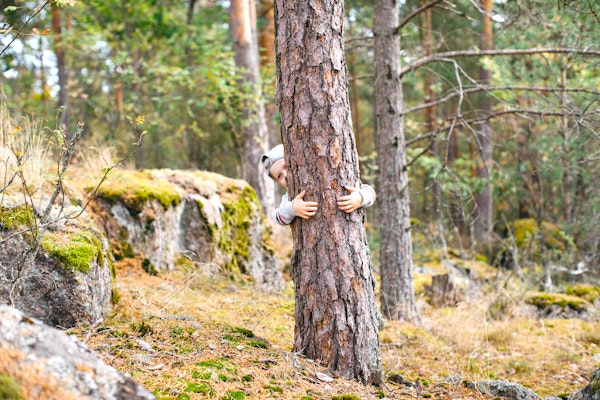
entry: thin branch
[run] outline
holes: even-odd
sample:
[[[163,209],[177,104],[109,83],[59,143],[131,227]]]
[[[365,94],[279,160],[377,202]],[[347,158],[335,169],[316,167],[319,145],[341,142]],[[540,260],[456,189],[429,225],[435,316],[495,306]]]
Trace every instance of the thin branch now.
[[[22,31],[36,15],[40,13],[42,9],[46,7],[50,2],[50,0],[48,0],[42,4],[38,9],[34,9],[33,13],[31,14],[20,29],[12,39],[0,52],[0,57],[5,53],[8,48],[19,38],[24,35]]]
[[[397,35],[402,28],[416,16],[422,12],[428,9],[433,7],[437,4],[446,0],[433,0],[428,3],[416,9],[409,14],[399,23],[398,27],[394,29],[393,35]]]
[[[426,64],[433,62],[443,61],[448,58],[467,57],[496,56],[537,54],[548,53],[572,53],[587,56],[600,56],[600,50],[584,50],[573,48],[534,48],[532,49],[515,49],[493,50],[465,50],[445,52],[426,57],[419,58],[413,62],[408,64],[400,70],[399,77],[401,78],[408,73]]]
[[[483,91],[507,91],[516,90],[538,92],[556,92],[560,93],[565,92],[569,92],[588,93],[598,95],[600,96],[600,91],[590,89],[574,88],[556,88],[546,87],[524,86],[516,86],[509,85],[505,86],[479,86],[467,88],[459,92],[458,90],[448,94],[446,96],[435,99],[427,103],[421,104],[404,110],[402,114],[406,115],[428,107],[442,104],[462,94],[476,93]]]

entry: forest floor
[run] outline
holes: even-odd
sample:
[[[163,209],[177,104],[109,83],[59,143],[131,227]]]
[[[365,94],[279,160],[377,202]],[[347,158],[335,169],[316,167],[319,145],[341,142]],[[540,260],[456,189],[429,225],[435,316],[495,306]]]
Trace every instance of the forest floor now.
[[[586,385],[595,366],[600,365],[600,330],[597,322],[574,319],[552,319],[516,318],[499,321],[490,319],[485,298],[448,308],[432,309],[421,299],[419,303],[423,321],[420,325],[388,321],[380,334],[383,365],[386,381],[381,387],[365,386],[354,381],[330,378],[322,365],[291,352],[294,328],[294,298],[292,282],[281,294],[256,290],[250,283],[234,282],[210,274],[207,269],[182,267],[172,272],[151,276],[135,263],[122,263],[117,266],[117,287],[121,297],[110,316],[98,326],[74,328],[71,332],[100,354],[106,363],[131,376],[161,399],[337,399],[342,400],[387,398],[392,399],[490,399],[499,398],[465,388],[465,382],[492,379],[505,379],[532,390],[542,397],[570,394]],[[413,385],[400,384],[401,376]]]

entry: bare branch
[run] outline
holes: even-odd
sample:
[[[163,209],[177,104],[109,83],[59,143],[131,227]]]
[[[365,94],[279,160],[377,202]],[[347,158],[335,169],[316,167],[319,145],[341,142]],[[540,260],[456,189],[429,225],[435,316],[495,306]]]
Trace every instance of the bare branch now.
[[[8,48],[19,38],[24,35],[22,31],[36,15],[40,13],[44,7],[45,8],[50,2],[50,0],[47,0],[40,6],[36,9],[34,9],[32,13],[28,18],[20,29],[12,39],[0,52],[0,57],[5,53]]]
[[[584,56],[600,56],[600,50],[584,50],[573,48],[534,48],[532,49],[515,49],[493,50],[465,50],[445,52],[432,55],[433,56],[419,58],[413,62],[408,64],[400,70],[399,78],[401,78],[408,73],[428,63],[435,62],[444,61],[449,58],[466,57],[496,56],[517,55],[552,53],[562,53],[566,54],[571,53],[578,54]]]
[[[446,0],[433,0],[428,3],[414,10],[401,21],[400,22],[398,26],[394,31],[394,35],[397,35],[402,28],[416,16],[422,12],[428,9],[433,7],[437,4]]]
[[[530,86],[515,86],[511,85],[501,86],[479,86],[466,88],[461,91],[458,90],[448,94],[445,96],[420,105],[405,109],[402,114],[406,115],[429,107],[439,105],[445,103],[450,100],[463,94],[475,93],[485,91],[509,91],[516,90],[536,92],[555,92],[559,93],[570,92],[574,92],[594,94],[600,96],[600,91],[596,90],[579,88],[540,87]]]

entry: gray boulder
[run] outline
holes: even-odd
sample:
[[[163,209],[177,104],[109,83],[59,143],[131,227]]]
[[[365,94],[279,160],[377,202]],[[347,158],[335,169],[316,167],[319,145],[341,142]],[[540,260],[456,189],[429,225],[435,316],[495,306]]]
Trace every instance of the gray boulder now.
[[[104,229],[111,243],[117,257],[142,257],[145,269],[150,272],[170,271],[183,259],[236,279],[251,278],[258,286],[266,289],[281,290],[284,286],[280,262],[276,256],[271,239],[271,232],[254,191],[245,181],[228,178],[218,174],[200,171],[160,170],[128,171],[124,170],[114,171],[111,176],[99,189],[93,209],[99,223]]]
[[[144,400],[155,399],[154,395],[127,376],[122,374],[115,369],[103,363],[97,355],[74,337],[56,329],[49,327],[9,306],[0,306],[0,372],[0,395],[7,399],[38,399],[55,400],[78,399],[101,400]]]
[[[579,391],[574,395],[573,400],[600,400],[600,368],[596,368],[592,375],[591,379],[588,385]]]
[[[467,382],[466,385],[468,388],[480,391],[482,393],[494,396],[502,396],[500,397],[516,400],[541,400],[541,397],[532,391],[520,385],[502,379],[500,380],[485,380],[473,382]]]
[[[108,254],[108,240],[98,229],[95,223],[80,207],[68,204],[56,204],[51,214],[51,223],[47,225],[35,258],[25,264],[19,262],[25,253],[32,249],[31,240],[36,231],[31,229],[32,214],[19,198],[12,199],[5,197],[0,207],[0,303],[9,304],[51,326],[72,327],[79,323],[92,323],[106,315],[110,308],[112,289],[112,274]],[[76,214],[78,218],[65,218]]]

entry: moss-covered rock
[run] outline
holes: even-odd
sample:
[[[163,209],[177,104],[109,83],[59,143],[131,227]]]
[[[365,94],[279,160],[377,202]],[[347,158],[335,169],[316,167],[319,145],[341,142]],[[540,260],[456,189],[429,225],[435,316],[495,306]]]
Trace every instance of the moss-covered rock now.
[[[135,171],[113,170],[109,179],[99,187],[97,195],[108,200],[117,200],[123,202],[129,211],[134,215],[138,214],[142,209],[143,205],[149,200],[157,200],[165,210],[172,205],[178,204],[181,200],[180,195],[172,184],[165,180],[156,177],[152,175],[151,171]],[[88,190],[94,189],[89,186]]]
[[[12,230],[26,226],[31,225],[34,220],[31,208],[27,206],[22,205],[17,207],[12,208],[6,207],[0,207],[0,229]]]
[[[41,245],[46,252],[60,260],[66,270],[75,271],[82,273],[88,272],[92,266],[92,262],[96,261],[98,265],[102,265],[104,260],[102,245],[99,238],[92,232],[50,232],[45,234],[42,240]]]
[[[79,323],[90,323],[104,317],[110,309],[112,279],[114,275],[108,255],[108,242],[87,213],[78,206],[70,203],[66,197],[61,199],[61,203],[50,206],[47,223],[41,224],[39,212],[32,212],[32,206],[41,211],[48,209],[47,197],[33,198],[25,204],[23,195],[4,196],[4,205],[0,214],[3,242],[0,248],[0,263],[3,267],[0,271],[0,302],[12,303],[19,309],[51,326],[71,327]],[[35,259],[27,259],[24,255],[32,255]],[[37,248],[37,237],[41,240]],[[14,277],[20,277],[17,282]]]
[[[565,288],[565,294],[579,297],[584,299],[591,303],[593,303],[600,298],[600,287],[588,284],[578,283],[579,284],[570,285]]]
[[[250,278],[258,283],[277,282],[277,288],[283,287],[283,280],[272,242],[270,228],[262,211],[256,193],[246,182],[203,171],[182,171],[163,169],[140,171],[120,171],[102,186],[94,203],[94,211],[114,247],[115,260],[120,261],[132,256],[153,273],[172,270],[183,256],[193,264],[208,266],[217,265],[219,270],[235,280],[246,280]]]
[[[579,312],[587,311],[592,305],[586,300],[579,297],[557,293],[549,293],[531,292],[525,298],[525,302],[535,306],[541,310],[549,310],[554,306],[562,308],[567,308]]]

